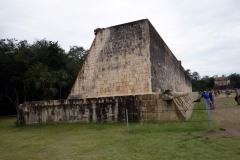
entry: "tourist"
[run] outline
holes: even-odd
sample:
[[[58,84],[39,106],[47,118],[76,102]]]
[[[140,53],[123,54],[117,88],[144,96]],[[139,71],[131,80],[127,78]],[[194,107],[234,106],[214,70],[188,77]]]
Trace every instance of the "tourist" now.
[[[217,92],[218,91],[214,90],[214,95],[217,96]]]
[[[240,89],[237,88],[236,91],[236,95],[235,100],[236,100],[238,105],[240,105]]]
[[[205,90],[202,95],[199,99],[199,100],[203,98],[204,97],[207,101],[208,106],[211,111],[210,99],[208,93],[207,95]]]
[[[226,93],[226,97],[229,98],[230,92],[228,88],[227,88],[225,92]]]
[[[212,109],[215,109],[215,104],[214,99],[215,95],[216,94],[212,93],[212,107],[211,105]]]
[[[213,94],[210,89],[210,91],[207,90],[207,94],[208,94],[210,99],[210,103],[211,109],[214,109],[213,104]]]

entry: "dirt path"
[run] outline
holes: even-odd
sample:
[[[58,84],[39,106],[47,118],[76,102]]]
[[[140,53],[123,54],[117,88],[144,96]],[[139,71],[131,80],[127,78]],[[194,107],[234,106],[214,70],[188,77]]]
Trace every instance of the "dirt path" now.
[[[215,103],[216,109],[211,111],[211,114],[213,118],[213,122],[221,128],[222,132],[211,132],[204,135],[209,136],[240,136],[240,107],[236,102],[234,99],[235,95],[235,93],[232,93],[229,98],[226,98],[226,95],[220,95],[217,97],[215,97]]]

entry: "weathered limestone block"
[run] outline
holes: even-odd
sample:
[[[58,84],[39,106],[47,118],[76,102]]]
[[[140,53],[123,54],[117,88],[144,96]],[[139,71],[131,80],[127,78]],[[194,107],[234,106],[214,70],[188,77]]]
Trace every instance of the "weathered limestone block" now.
[[[181,64],[176,58],[163,40],[152,25],[149,20],[146,19],[137,21],[106,28],[103,28],[99,31],[95,32],[95,37],[85,61],[72,88],[68,99],[80,99],[115,96],[144,94],[144,96],[139,98],[146,100],[155,99],[156,96],[152,93],[160,93],[170,89],[176,92],[191,92],[191,79],[185,71]]]
[[[119,121],[118,120],[118,103],[119,99],[117,97],[115,100],[114,110],[114,114],[115,122]]]
[[[93,122],[97,122],[96,108],[96,101],[94,101],[93,103],[92,101],[92,105],[93,113],[92,118]],[[95,102],[95,103],[94,104],[94,102]]]
[[[193,107],[192,101],[197,97],[197,93],[180,94],[176,93],[172,93],[175,98],[171,100],[164,100],[160,98],[159,94],[151,94],[131,96],[105,97],[90,99],[71,100],[61,101],[26,102],[20,105],[22,124],[54,123],[67,122],[98,122],[109,121],[107,122],[116,121],[125,121],[126,115],[125,109],[128,109],[129,117],[129,121],[136,121],[140,120],[141,112],[144,121],[163,121],[184,120],[188,120],[191,115]]]
[[[112,103],[109,103],[108,105],[108,109],[107,118],[109,122],[112,122],[113,116]]]

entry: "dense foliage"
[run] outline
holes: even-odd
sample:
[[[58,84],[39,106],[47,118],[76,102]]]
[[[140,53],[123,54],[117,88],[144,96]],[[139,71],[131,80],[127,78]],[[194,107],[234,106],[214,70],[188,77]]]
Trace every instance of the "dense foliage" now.
[[[195,72],[191,73],[189,69],[187,70],[186,70],[189,74],[192,80],[192,90],[195,91],[201,91],[209,89],[212,89],[214,86],[214,78],[216,78],[219,76],[215,75],[211,77],[207,76],[203,76],[202,79],[198,72]],[[232,74],[231,74],[227,77],[231,80],[230,81],[234,88],[240,88],[240,74],[234,73]],[[225,77],[225,75],[222,75],[222,77]]]
[[[240,88],[240,74],[234,73],[228,76],[228,78],[229,78],[232,85],[236,88]]]
[[[87,51],[82,47],[74,46],[70,47],[70,51],[66,53],[57,42],[47,41],[46,39],[40,40],[36,40],[33,44],[29,44],[26,40],[20,41],[13,39],[2,39],[0,42],[0,90],[0,115],[13,114],[15,110],[14,105],[18,111],[17,106],[26,101],[35,101],[55,99],[66,99],[77,75],[87,55]]]

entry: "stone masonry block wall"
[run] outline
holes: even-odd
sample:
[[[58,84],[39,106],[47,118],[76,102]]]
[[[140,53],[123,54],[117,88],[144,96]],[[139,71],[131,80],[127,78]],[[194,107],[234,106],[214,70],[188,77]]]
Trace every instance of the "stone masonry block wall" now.
[[[138,21],[136,22],[131,22],[131,23],[107,28],[100,30],[97,34],[93,43],[91,47],[88,55],[72,89],[70,94],[69,99],[83,98],[100,97],[116,95],[130,95],[144,93],[151,93],[151,82],[150,63],[149,42],[146,38],[148,34],[147,23],[144,21]]]
[[[150,52],[151,70],[152,80],[151,78],[152,90],[154,92],[163,92],[166,90],[170,90],[177,92],[192,92],[192,88],[191,81],[190,77],[187,75],[184,69],[181,64],[181,61],[178,61],[174,55],[160,36],[150,22],[149,21],[150,39]]]
[[[148,20],[144,18],[144,20],[137,21],[106,28],[96,30],[96,36],[89,51],[88,55],[81,69],[72,89],[68,99],[78,99],[91,98],[115,96],[130,95],[145,94],[160,93],[170,89],[176,92],[191,92],[192,89],[190,77],[186,74],[184,69],[157,32]]]
[[[192,101],[197,97],[197,93],[192,93],[192,92],[176,96],[174,99],[178,98],[182,98],[181,104],[172,100],[162,100],[162,93],[156,94],[133,95],[129,96],[106,97],[96,98],[82,99],[41,101],[31,102],[26,102],[20,105],[20,124],[28,124],[51,123],[62,123],[66,122],[70,123],[81,122],[101,122],[108,121],[106,122],[119,121],[125,121],[126,116],[125,112],[127,108],[128,110],[129,121],[137,121],[141,120],[140,112],[142,107],[144,121],[163,121],[188,120],[190,116],[192,111],[193,105]],[[185,107],[185,111],[183,111],[183,107]]]

